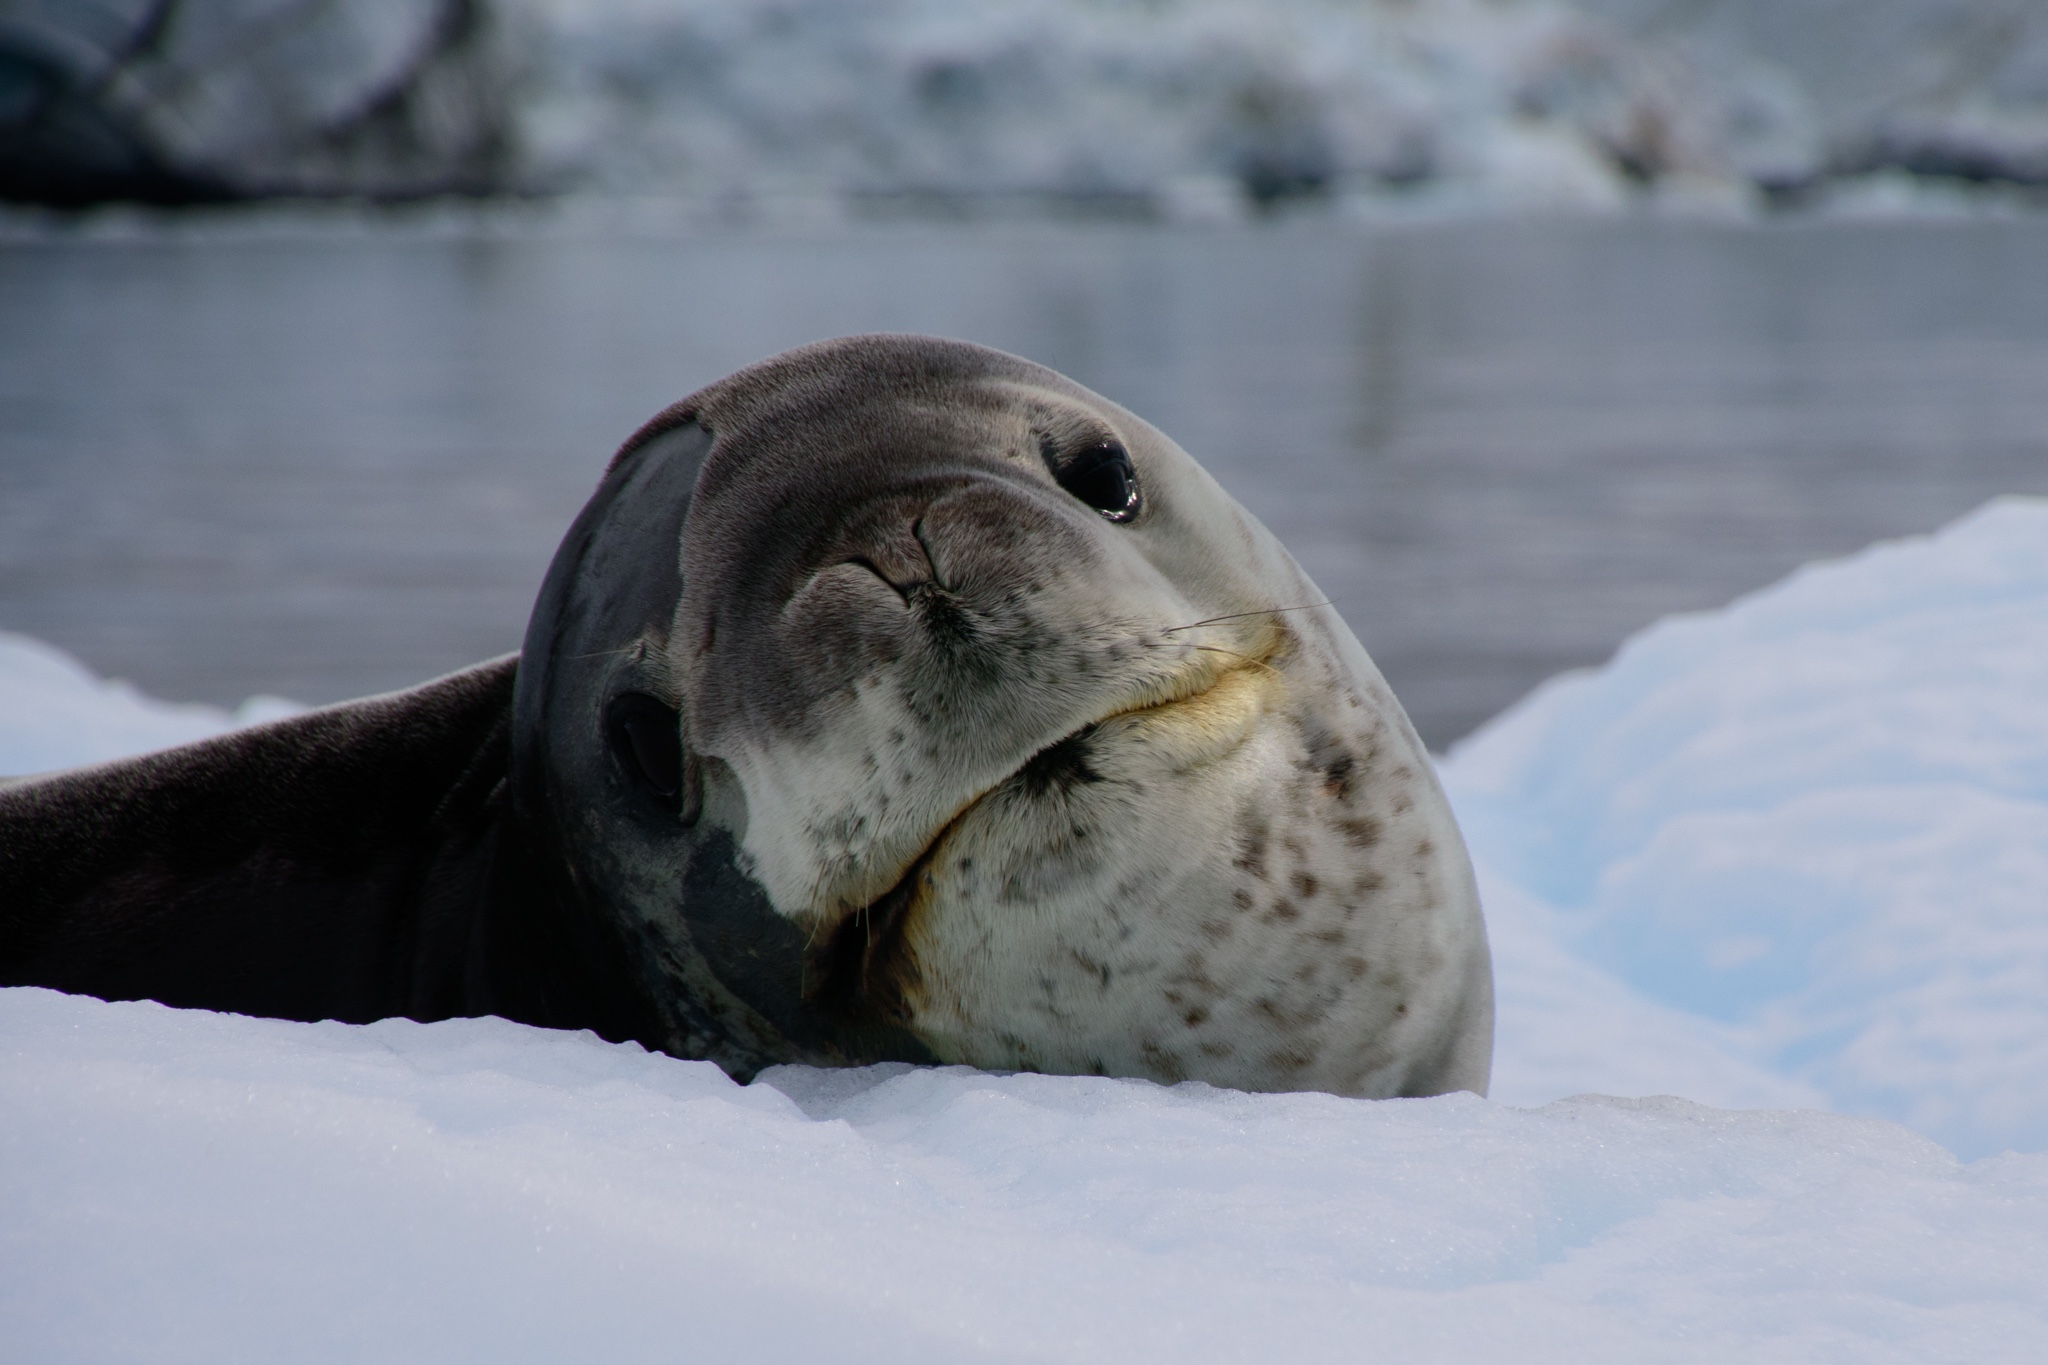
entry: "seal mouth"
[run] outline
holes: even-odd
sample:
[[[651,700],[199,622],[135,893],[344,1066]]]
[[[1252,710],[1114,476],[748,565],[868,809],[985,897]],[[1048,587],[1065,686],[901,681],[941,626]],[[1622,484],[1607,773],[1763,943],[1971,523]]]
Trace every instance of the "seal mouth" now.
[[[1189,735],[1179,736],[1168,746],[1191,764],[1218,759],[1244,742],[1255,706],[1246,706],[1262,676],[1276,675],[1270,660],[1279,651],[1276,639],[1257,655],[1225,651],[1234,662],[1188,672],[1159,690],[1165,695],[1117,708],[1036,750],[1008,775],[973,796],[939,827],[886,892],[841,918],[812,951],[811,989],[805,993],[822,1010],[846,1023],[909,1024],[913,1012],[909,1000],[920,978],[907,933],[931,883],[931,868],[948,840],[979,807],[1003,791],[1020,790],[1032,800],[1104,779],[1089,765],[1091,739],[1106,731],[1126,731],[1164,720],[1190,720]],[[1239,723],[1219,726],[1204,711],[1225,708],[1239,713]]]

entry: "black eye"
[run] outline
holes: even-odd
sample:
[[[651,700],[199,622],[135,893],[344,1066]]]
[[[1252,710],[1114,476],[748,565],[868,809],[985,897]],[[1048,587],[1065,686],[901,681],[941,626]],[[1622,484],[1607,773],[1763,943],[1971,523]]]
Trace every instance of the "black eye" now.
[[[606,709],[606,731],[611,748],[621,764],[655,794],[671,802],[681,794],[684,777],[684,763],[678,713],[653,696],[630,691],[615,698]]]
[[[1130,521],[1139,511],[1139,490],[1134,468],[1126,450],[1116,442],[1106,441],[1062,457],[1049,457],[1048,462],[1057,481],[1067,492],[1113,521]]]

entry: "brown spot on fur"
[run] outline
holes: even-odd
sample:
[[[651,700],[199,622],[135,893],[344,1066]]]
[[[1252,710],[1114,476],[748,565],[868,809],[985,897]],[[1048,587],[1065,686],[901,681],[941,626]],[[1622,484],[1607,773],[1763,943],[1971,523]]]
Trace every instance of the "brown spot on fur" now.
[[[1091,765],[1094,727],[1089,726],[1038,751],[1012,779],[1023,793],[1035,799],[1067,794],[1081,786],[1099,783],[1102,779]],[[1076,837],[1086,837],[1076,828]]]
[[[1239,841],[1238,852],[1234,865],[1256,878],[1263,880],[1266,875],[1266,857],[1270,830],[1262,820],[1247,829]]]
[[[1255,902],[1252,894],[1247,890],[1241,888],[1233,891],[1232,898],[1233,903],[1239,910],[1249,910],[1253,908]]]
[[[1291,902],[1283,898],[1275,901],[1268,916],[1269,920],[1276,920],[1291,922],[1299,918],[1300,912]]]
[[[1207,1041],[1200,1044],[1198,1050],[1205,1056],[1219,1059],[1231,1055],[1234,1050],[1233,1046],[1227,1042],[1215,1041]]]
[[[1292,884],[1298,895],[1304,899],[1311,899],[1316,895],[1319,885],[1317,878],[1304,870],[1297,870],[1292,877]]]
[[[1362,979],[1370,971],[1370,964],[1364,957],[1354,955],[1344,959],[1344,965],[1349,976],[1354,980]]]
[[[1415,857],[1417,861],[1425,861],[1432,856],[1434,849],[1433,841],[1426,837],[1417,842],[1415,849]]]
[[[1198,1027],[1209,1019],[1210,1013],[1206,1007],[1197,1006],[1189,1009],[1183,1013],[1183,1021],[1190,1027]]]
[[[1163,1048],[1154,1040],[1141,1041],[1140,1050],[1147,1065],[1157,1075],[1171,1082],[1177,1082],[1185,1078],[1185,1071],[1179,1058]]]
[[[1299,1047],[1292,1047],[1271,1053],[1264,1059],[1267,1065],[1281,1071],[1294,1072],[1305,1069],[1313,1064],[1314,1058],[1313,1053]]]
[[[1331,947],[1341,946],[1346,940],[1346,936],[1342,930],[1334,927],[1330,927],[1315,932],[1310,936],[1313,940]]]
[[[1377,843],[1381,835],[1380,822],[1372,817],[1347,818],[1334,821],[1335,827],[1352,846],[1359,848],[1368,848]]]
[[[1253,1002],[1255,1009],[1275,1024],[1284,1034],[1295,1035],[1327,1018],[1331,1002],[1298,993],[1288,996],[1285,1001],[1269,996],[1262,996]]]
[[[1069,947],[1066,953],[1074,962],[1088,972],[1098,977],[1102,986],[1108,987],[1112,979],[1112,970],[1109,964],[1091,958],[1076,949]]]
[[[1357,767],[1356,759],[1347,751],[1339,750],[1324,766],[1325,779],[1324,790],[1327,795],[1338,801],[1348,800],[1351,794],[1353,777]]]

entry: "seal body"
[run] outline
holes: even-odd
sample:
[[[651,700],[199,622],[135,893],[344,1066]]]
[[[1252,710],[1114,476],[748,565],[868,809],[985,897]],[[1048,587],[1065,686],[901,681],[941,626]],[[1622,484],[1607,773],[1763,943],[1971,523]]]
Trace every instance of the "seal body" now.
[[[1042,366],[976,346],[916,337],[859,337],[800,349],[742,371],[664,412],[625,445],[556,556],[517,664],[497,664],[501,756],[465,768],[469,798],[387,840],[419,866],[414,893],[330,869],[292,879],[293,860],[218,854],[210,874],[247,887],[236,913],[289,921],[312,885],[390,941],[380,955],[422,957],[411,922],[442,926],[423,978],[468,985],[401,1000],[384,987],[300,1016],[491,1011],[626,1036],[745,1075],[769,1063],[901,1059],[1373,1096],[1485,1089],[1491,1046],[1491,975],[1477,897],[1460,837],[1420,741],[1362,648],[1277,541],[1162,433]],[[77,926],[145,918],[180,879],[106,867],[125,856],[103,842],[73,865],[105,869],[0,923],[0,976],[93,991]],[[80,803],[203,813],[207,795],[145,791],[157,757],[0,791],[0,839],[62,850],[82,825]],[[423,702],[358,703],[412,714],[415,727],[463,750]],[[300,822],[346,824],[349,796],[324,804],[315,784]],[[155,994],[132,965],[104,977],[121,993]],[[449,853],[448,820],[471,808],[464,857]],[[380,741],[378,772],[404,770],[406,744]],[[232,768],[233,735],[188,764]],[[263,820],[245,810],[226,822],[260,845]],[[121,955],[118,932],[84,936]]]

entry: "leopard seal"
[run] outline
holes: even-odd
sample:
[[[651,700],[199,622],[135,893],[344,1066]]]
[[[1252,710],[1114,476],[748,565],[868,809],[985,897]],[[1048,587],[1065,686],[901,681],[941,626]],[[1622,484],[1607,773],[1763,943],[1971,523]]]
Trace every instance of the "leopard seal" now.
[[[1486,1089],[1492,1041],[1492,977],[1480,906],[1459,831],[1420,740],[1365,651],[1278,541],[1161,431],[1056,372],[980,345],[878,334],[815,344],[754,364],[665,410],[624,444],[554,558],[519,654],[392,696],[346,704],[185,748],[0,788],[0,982],[295,1018],[506,1016],[712,1060],[743,1078],[770,1064],[902,1060],[1381,1097]]]

